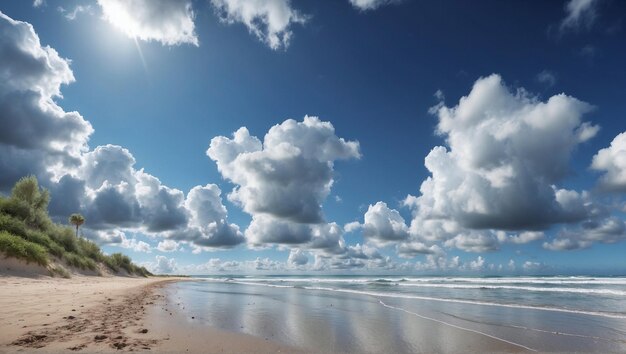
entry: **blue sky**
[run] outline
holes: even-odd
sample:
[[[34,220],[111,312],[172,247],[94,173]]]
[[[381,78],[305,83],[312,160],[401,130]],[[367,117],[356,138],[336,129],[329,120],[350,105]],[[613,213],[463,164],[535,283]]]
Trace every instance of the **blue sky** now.
[[[52,84],[63,98],[44,92],[5,50],[5,80],[31,84],[27,89],[53,100],[64,112],[77,111],[81,117],[71,129],[83,132],[65,140],[63,150],[74,162],[47,163],[51,145],[36,151],[4,139],[2,166],[21,166],[5,173],[1,187],[5,193],[20,173],[35,173],[53,192],[73,190],[74,200],[51,205],[60,221],[72,207],[86,215],[85,235],[103,244],[107,253],[121,250],[156,270],[203,273],[265,270],[269,272],[480,273],[624,273],[624,231],[625,151],[615,137],[626,130],[626,93],[624,3],[606,0],[583,0],[542,2],[464,1],[228,1],[43,1],[0,1],[0,11],[9,19],[31,24],[43,47],[52,47],[68,67],[36,75],[58,77],[71,72],[75,80],[60,79]],[[229,139],[243,126],[262,143],[271,127],[278,125],[273,138],[299,148],[299,157],[277,156],[288,152],[268,148],[242,153],[237,161],[224,160],[228,144],[213,147],[215,156],[206,155],[214,137]],[[435,146],[444,146],[451,159],[438,177],[424,164],[427,156],[443,164],[444,156],[429,155]],[[555,123],[554,128],[517,126],[541,107],[538,121]],[[157,180],[159,193],[141,192],[148,182],[137,182],[140,169]],[[6,48],[26,39],[8,29],[3,34]],[[419,187],[430,176],[439,188],[426,196]],[[464,125],[462,110],[451,111],[465,102],[475,125]],[[31,134],[55,135],[54,125],[43,126]],[[446,113],[454,120],[449,128],[436,130]],[[508,127],[514,131],[493,143],[484,136],[497,136]],[[259,177],[258,169],[271,164],[275,173]],[[135,210],[132,218],[117,217],[114,211]],[[592,169],[593,157],[611,146],[605,155]],[[166,216],[157,212],[163,204],[176,210]],[[571,192],[566,202],[557,198],[558,190]],[[5,97],[5,113],[18,101]],[[526,204],[501,202],[524,196]],[[3,18],[6,28],[24,27]],[[184,250],[164,252],[164,243]],[[4,93],[25,89],[7,84]],[[28,158],[15,152],[15,146],[28,151]],[[130,190],[137,200],[119,197]],[[5,130],[13,122],[2,114]],[[568,97],[563,102],[549,101],[553,97]],[[432,220],[446,224],[444,233]],[[242,193],[228,198],[234,187]],[[406,195],[420,199],[412,205]],[[246,159],[261,161],[252,167]]]

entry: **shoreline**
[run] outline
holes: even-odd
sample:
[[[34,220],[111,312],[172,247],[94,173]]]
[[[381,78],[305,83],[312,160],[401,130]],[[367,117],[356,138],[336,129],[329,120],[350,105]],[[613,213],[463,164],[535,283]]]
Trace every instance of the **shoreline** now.
[[[216,328],[193,328],[189,326],[182,332],[170,320],[164,321],[162,316],[155,316],[166,304],[165,294],[160,290],[169,283],[194,280],[187,278],[152,277],[146,278],[116,277],[103,277],[75,275],[71,279],[45,277],[31,278],[8,276],[0,276],[0,312],[3,318],[0,322],[0,353],[37,352],[43,353],[76,352],[103,353],[123,351],[178,352],[247,352],[255,353],[292,352],[299,350],[248,335],[223,331]],[[171,311],[171,317],[181,319],[177,311]],[[207,343],[213,344],[207,349]]]

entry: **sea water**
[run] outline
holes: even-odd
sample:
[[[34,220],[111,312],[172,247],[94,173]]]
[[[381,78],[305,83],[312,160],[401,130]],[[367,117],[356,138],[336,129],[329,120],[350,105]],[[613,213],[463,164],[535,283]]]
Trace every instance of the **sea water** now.
[[[168,290],[170,296],[185,304],[184,311],[197,317],[199,323],[228,330],[250,334],[309,349],[330,352],[373,352],[464,351],[466,338],[457,334],[466,333],[510,344],[521,350],[562,351],[626,352],[626,277],[429,277],[395,276],[391,277],[353,276],[202,276],[199,281],[176,283]]]

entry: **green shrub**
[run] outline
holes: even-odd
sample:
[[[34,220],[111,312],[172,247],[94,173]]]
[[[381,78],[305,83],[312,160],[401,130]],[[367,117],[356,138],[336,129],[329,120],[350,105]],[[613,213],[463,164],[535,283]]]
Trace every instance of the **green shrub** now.
[[[119,267],[113,258],[109,256],[105,256],[103,260],[104,264],[111,270],[116,273],[119,271]]]
[[[0,214],[0,230],[4,230],[10,233],[21,237],[26,238],[27,232],[27,228],[24,222],[18,219],[7,214]]]
[[[72,229],[67,227],[57,225],[51,228],[50,234],[55,241],[60,245],[68,252],[72,252],[77,253],[78,251],[78,241]]]
[[[52,241],[48,249],[51,254],[59,258],[62,258],[64,253],[66,252],[63,247],[58,244]]]
[[[0,202],[0,213],[9,215],[14,217],[24,222],[29,220],[31,216],[31,209],[29,205],[24,201],[19,200],[12,198],[3,198]]]
[[[63,256],[64,261],[69,265],[83,270],[87,270],[87,269],[95,271],[97,267],[96,263],[91,259],[71,252],[66,252]]]
[[[0,231],[0,249],[6,256],[26,260],[28,263],[33,262],[43,266],[48,264],[47,252],[45,248],[40,245],[25,240],[20,237],[11,234],[5,231]]]
[[[88,240],[82,238],[78,240],[78,247],[83,255],[97,262],[101,262],[103,258],[103,255],[98,245]]]
[[[136,274],[140,275],[144,277],[152,276],[153,274],[146,269],[146,268],[142,266],[137,268]]]
[[[125,269],[129,274],[133,274],[133,265],[131,259],[127,256],[120,253],[112,253],[110,257],[114,260],[115,264],[120,268]]]

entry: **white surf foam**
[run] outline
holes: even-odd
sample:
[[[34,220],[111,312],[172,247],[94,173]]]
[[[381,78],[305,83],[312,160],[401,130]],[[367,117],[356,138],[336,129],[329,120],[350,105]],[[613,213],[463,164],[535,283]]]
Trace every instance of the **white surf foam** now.
[[[343,289],[324,287],[304,286],[297,289],[325,291],[333,292],[354,294],[370,296],[378,298],[397,298],[422,300],[451,303],[455,303],[485,306],[489,306],[509,308],[534,310],[567,313],[622,319],[626,319],[626,314],[592,311],[571,309],[555,307],[526,305],[522,304],[499,303],[475,300],[454,299],[423,296],[409,294],[391,293],[387,293],[371,291],[365,291],[349,289]],[[291,286],[256,282],[232,280],[227,283],[247,285],[263,286],[277,288],[294,288]]]
[[[562,292],[569,293],[592,294],[618,296],[626,296],[626,291],[600,288],[583,288],[561,287],[548,287],[526,286],[496,285],[491,285],[485,284],[481,285],[471,284],[443,284],[421,283],[398,283],[397,285],[410,287],[435,288],[466,289],[492,289],[496,290],[500,289],[505,290],[519,290],[535,292]]]

